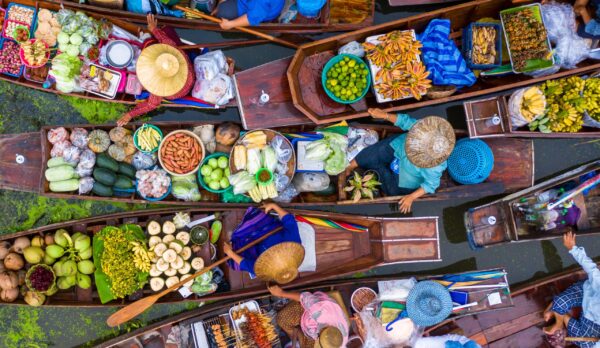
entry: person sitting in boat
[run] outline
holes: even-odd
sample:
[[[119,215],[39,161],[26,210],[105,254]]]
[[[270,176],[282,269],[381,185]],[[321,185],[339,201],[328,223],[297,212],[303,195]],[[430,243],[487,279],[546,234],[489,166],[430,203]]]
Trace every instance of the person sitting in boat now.
[[[136,65],[136,74],[143,88],[150,93],[150,97],[145,101],[136,105],[133,109],[123,115],[116,123],[120,126],[126,125],[132,118],[151,112],[160,106],[164,98],[169,99],[178,99],[187,96],[193,88],[195,81],[194,70],[189,57],[182,50],[177,47],[177,43],[162,30],[157,28],[157,21],[152,14],[147,14],[148,29],[159,42],[142,50]]]
[[[304,249],[302,245],[297,223],[293,215],[289,213],[273,202],[263,205],[264,213],[257,208],[249,208],[245,215],[241,224],[233,233],[231,239],[231,244],[224,243],[224,253],[234,261],[229,263],[233,269],[249,272],[252,277],[257,277],[266,281],[273,280],[280,284],[285,284],[295,279],[298,274],[298,269],[304,258]],[[278,227],[282,227],[282,230],[268,237],[263,241],[239,254],[233,251],[241,248]],[[279,220],[267,214],[272,211],[278,214]]]
[[[578,28],[578,35],[585,38],[596,38],[600,37],[600,0],[577,0],[574,5],[574,11],[577,16],[580,16],[584,24]],[[590,14],[588,7],[589,3],[593,6],[594,10],[594,15]]]
[[[222,19],[220,26],[223,30],[227,30],[238,27],[253,26],[259,25],[260,23],[274,20],[278,18],[285,5],[285,0],[224,0],[216,7],[216,16]]]
[[[455,135],[452,127],[449,122],[442,118],[435,116],[430,116],[417,121],[406,114],[391,114],[379,109],[368,109],[369,114],[374,118],[385,120],[408,132],[394,137],[388,137],[362,150],[350,164],[347,170],[347,174],[358,167],[374,170],[378,172],[382,190],[386,195],[393,196],[403,195],[399,202],[401,213],[410,213],[413,201],[426,194],[433,194],[439,186],[441,177],[447,166],[447,160],[455,146]]]
[[[572,232],[568,232],[563,237],[563,243],[570,253],[588,275],[588,279],[584,281],[580,281],[572,285],[559,295],[554,297],[553,301],[548,307],[544,313],[544,321],[550,322],[554,317],[555,321],[554,324],[544,328],[544,332],[549,335],[554,335],[566,325],[566,337],[589,337],[593,338],[600,337],[600,271],[594,261],[586,255],[584,248],[576,246],[576,235]],[[571,317],[569,313],[575,307],[582,307],[582,313],[578,319]],[[580,347],[587,348],[594,346],[594,342],[584,341],[575,341],[574,343]]]
[[[307,292],[288,292],[276,285],[268,287],[271,295],[291,300],[277,315],[277,323],[286,333],[291,339],[295,336],[299,343],[301,348],[310,348],[314,347],[333,348],[345,347],[348,341],[349,331],[349,323],[343,310],[335,300],[326,294],[318,291],[313,293]]]

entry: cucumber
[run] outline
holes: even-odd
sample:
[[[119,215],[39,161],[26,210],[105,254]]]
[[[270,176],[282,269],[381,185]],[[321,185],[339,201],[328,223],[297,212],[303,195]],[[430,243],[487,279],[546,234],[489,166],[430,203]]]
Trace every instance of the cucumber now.
[[[97,195],[106,197],[113,196],[113,192],[112,188],[105,185],[96,181],[93,185],[92,192]]]
[[[47,167],[50,168],[57,167],[63,165],[68,165],[72,167],[76,167],[76,165],[74,165],[65,161],[63,157],[56,157],[49,159],[47,162]]]
[[[115,184],[117,177],[115,173],[107,169],[98,167],[93,170],[93,177],[96,181],[108,186],[112,186]]]
[[[122,162],[118,164],[118,173],[122,174],[132,179],[135,179],[136,173],[136,169],[132,165]]]
[[[115,187],[113,188],[124,189],[130,189],[134,187],[133,183],[131,179],[123,175],[117,175],[117,177],[116,181],[113,186]]]
[[[50,182],[49,187],[51,192],[68,192],[75,191],[79,189],[79,180],[77,179],[70,179],[66,180]]]
[[[102,168],[104,168],[116,173],[119,169],[119,163],[105,153],[99,153],[96,157],[96,166]]]

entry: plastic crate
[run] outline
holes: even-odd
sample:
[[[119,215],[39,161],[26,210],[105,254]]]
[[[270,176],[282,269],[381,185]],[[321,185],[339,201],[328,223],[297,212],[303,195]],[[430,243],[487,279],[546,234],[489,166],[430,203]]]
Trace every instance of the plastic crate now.
[[[37,12],[35,8],[30,6],[27,6],[15,3],[10,3],[6,9],[5,16],[5,20],[2,29],[2,36],[6,38],[11,38],[12,40],[12,37],[10,37],[4,36],[5,26],[6,26],[8,21],[9,21],[8,15],[10,11],[10,9],[14,6],[28,8],[32,10],[33,10],[33,14],[32,18],[31,23],[27,24],[27,23],[18,22],[25,26],[30,30],[30,38],[31,38],[35,29],[36,22],[37,18]],[[9,33],[10,36],[13,33]]]
[[[479,70],[496,68],[502,65],[502,28],[500,24],[483,22],[472,22],[463,31],[463,41],[462,45],[464,58],[467,60],[468,65],[471,69],[475,69]],[[496,31],[496,56],[494,64],[477,64],[472,62],[473,38],[472,36],[474,27],[493,27]]]
[[[24,69],[24,65],[22,63],[18,74],[14,74],[7,72],[0,72],[2,74],[13,77],[18,78],[23,74]],[[1,52],[4,48],[4,45],[8,42],[12,42],[18,45],[16,42],[17,41],[6,39],[0,39],[0,50]]]

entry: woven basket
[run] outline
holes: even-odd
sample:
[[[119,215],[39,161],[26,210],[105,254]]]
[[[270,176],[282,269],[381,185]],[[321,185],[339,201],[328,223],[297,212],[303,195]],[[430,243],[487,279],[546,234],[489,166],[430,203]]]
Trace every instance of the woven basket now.
[[[455,86],[432,86],[427,92],[426,96],[431,99],[439,99],[443,98],[448,97],[455,93],[457,89],[456,88]]]

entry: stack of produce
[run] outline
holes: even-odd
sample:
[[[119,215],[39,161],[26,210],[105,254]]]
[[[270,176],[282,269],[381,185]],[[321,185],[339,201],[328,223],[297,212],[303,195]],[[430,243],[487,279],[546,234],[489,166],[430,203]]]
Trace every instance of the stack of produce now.
[[[346,154],[348,147],[348,140],[346,136],[331,132],[322,132],[324,138],[321,140],[314,141],[307,145],[305,158],[309,160],[325,162],[325,170],[328,175],[337,175],[344,171],[348,165],[348,162]]]
[[[230,175],[229,160],[228,156],[221,156],[217,158],[214,157],[207,160],[200,170],[201,178],[207,186],[211,189],[216,191],[229,188],[230,184],[228,178]]]
[[[540,6],[535,7],[529,6],[523,7],[517,11],[513,11],[501,14],[504,30],[508,40],[509,52],[511,56],[511,61],[515,71],[525,71],[528,61],[535,60],[550,60],[552,53],[548,43],[546,29],[541,19]]]
[[[4,23],[4,27],[3,36],[6,38],[13,38],[14,31],[18,27],[23,27],[27,30],[30,30],[33,24],[33,19],[35,15],[35,9],[25,6],[14,3],[12,3],[6,15],[6,22]]]
[[[577,132],[583,127],[583,114],[586,109],[586,98],[581,95],[584,90],[585,81],[581,77],[574,76],[572,77],[555,80],[549,80],[542,84],[541,89],[544,93],[547,104],[547,111],[545,117],[539,120],[538,124],[546,124],[549,130],[553,132]]]
[[[10,75],[19,76],[21,72],[22,65],[19,54],[20,48],[16,42],[12,41],[6,40],[3,44],[0,50],[0,73],[5,73]]]
[[[411,96],[419,100],[431,86],[431,81],[427,78],[429,73],[419,58],[421,44],[414,36],[414,31],[395,31],[367,39],[363,46],[366,52],[366,56],[371,65],[374,72],[373,80],[376,92],[382,96],[385,101],[403,99]]]
[[[26,237],[19,237],[14,242],[12,246],[7,242],[0,242],[0,302],[14,302],[18,297],[20,292],[19,287],[24,285],[25,275],[25,262],[22,255],[24,249],[30,245],[30,240]]]
[[[85,56],[87,52],[92,46],[96,45],[103,39],[107,39],[112,29],[112,25],[107,22],[101,22],[89,17],[84,12],[74,12],[70,10],[62,9],[57,13],[57,20],[61,27],[61,29],[57,37],[60,51],[74,57],[81,55]]]
[[[496,58],[497,54],[496,49],[496,41],[499,34],[494,26],[487,26],[480,25],[476,26],[473,26],[472,33],[472,49],[470,58],[472,63],[480,65],[492,65],[496,63]]]
[[[94,273],[95,269],[94,263],[91,261],[92,253],[91,240],[89,236],[78,232],[71,235],[65,229],[60,229],[54,233],[54,244],[46,245],[45,252],[40,250],[41,248],[33,246],[29,248],[36,248],[33,260],[27,258],[27,250],[25,250],[25,257],[28,262],[32,264],[43,262],[48,265],[53,265],[54,272],[57,277],[57,287],[62,290],[68,289],[76,285],[81,288],[86,289],[92,285],[90,274]]]
[[[324,87],[337,98],[349,102],[358,100],[369,86],[367,79],[370,78],[368,69],[366,65],[362,60],[346,56],[341,60],[336,63],[326,71],[326,83]]]
[[[585,87],[583,92],[583,96],[586,103],[586,111],[591,118],[596,122],[600,122],[600,78],[593,77],[585,80]]]
[[[57,42],[57,37],[61,30],[61,26],[57,19],[57,14],[53,13],[46,9],[40,9],[37,15],[37,21],[36,30],[34,34],[34,37],[43,41],[50,47],[56,46]]]

